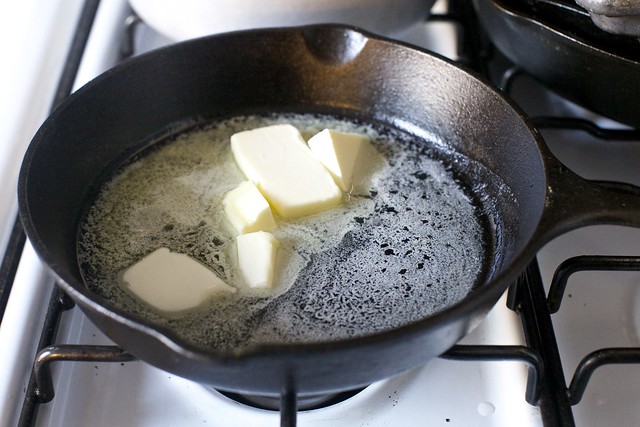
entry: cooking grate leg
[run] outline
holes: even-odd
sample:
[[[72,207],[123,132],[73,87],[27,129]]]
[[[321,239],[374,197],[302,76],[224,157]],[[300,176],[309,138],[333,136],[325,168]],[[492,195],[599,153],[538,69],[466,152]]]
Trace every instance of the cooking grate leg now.
[[[135,38],[136,30],[138,26],[142,21],[140,17],[132,12],[125,20],[125,26],[123,38],[120,46],[119,53],[119,60],[121,61],[129,58],[133,56],[135,52]]]
[[[599,126],[592,121],[580,118],[571,117],[538,116],[540,117],[532,117],[531,120],[534,126],[539,129],[549,129],[566,130],[583,131],[593,136],[604,140],[627,141],[640,141],[640,129],[610,129]],[[519,77],[526,76],[526,72],[517,66],[511,66],[502,72],[496,84],[504,93],[510,93],[514,82]]]
[[[528,346],[540,355],[545,369],[543,381],[538,402],[544,426],[551,426],[574,427],[575,423],[571,405],[569,400],[556,338],[546,300],[537,260],[534,260],[527,268],[525,272],[510,290],[509,300],[511,308],[519,314]]]
[[[60,361],[105,362],[126,362],[135,360],[134,357],[119,347],[115,346],[77,345],[52,345],[45,348],[38,353],[34,365],[34,377],[36,386],[35,393],[40,403],[50,402],[55,395],[50,366],[51,362]]]
[[[555,313],[559,310],[569,278],[575,273],[582,271],[640,271],[640,257],[610,256],[585,255],[570,258],[561,263],[556,270],[548,293],[547,302],[551,313]]]
[[[554,274],[547,298],[547,304],[551,313],[556,313],[560,308],[569,278],[575,273],[583,271],[640,271],[640,257],[616,256],[600,256],[586,255],[569,258],[559,265]],[[567,391],[567,395],[571,405],[576,405],[581,401],[589,381],[595,370],[602,366],[616,364],[640,364],[640,348],[604,348],[592,352],[581,360],[575,371]]]
[[[640,130],[636,129],[613,129],[603,128],[597,125],[593,121],[578,118],[562,117],[554,117],[540,116],[532,119],[534,126],[540,129],[560,129],[577,130],[586,132],[597,138],[609,140],[624,141],[640,141]]]
[[[296,427],[297,423],[297,395],[293,389],[288,386],[283,392],[281,396],[280,417],[280,427]]]
[[[42,330],[42,333],[37,348],[41,349],[51,344],[55,339],[60,321],[60,317],[64,311],[70,309],[74,304],[69,297],[55,285],[50,300]],[[35,363],[34,365],[26,392],[18,424],[19,427],[26,427],[34,425],[38,412],[39,406],[41,402],[36,393],[37,387],[35,369]]]
[[[614,364],[640,364],[640,348],[607,348],[594,351],[585,357],[579,364],[574,374],[567,393],[571,404],[574,405],[578,404],[581,400],[591,376],[596,369],[602,366]]]
[[[3,259],[0,265],[0,323],[3,317],[18,267],[19,263],[26,240],[26,236],[19,218],[16,217]]]
[[[537,352],[525,346],[491,345],[456,345],[439,357],[452,360],[483,361],[519,361],[524,362],[529,366],[528,374],[527,387],[525,397],[528,403],[534,406],[537,405],[540,395],[540,389],[544,375],[542,360]]]
[[[510,304],[520,313],[528,344],[539,351],[546,369],[539,405],[543,416],[544,425],[570,427],[575,425],[571,407],[580,403],[590,379],[595,370],[605,365],[620,364],[640,364],[640,348],[605,348],[594,351],[583,358],[574,372],[570,385],[566,386],[564,375],[550,316],[559,310],[568,279],[574,273],[581,271],[640,271],[640,257],[606,256],[581,256],[567,259],[557,268],[546,299],[536,261],[530,265],[525,276],[521,278],[517,287],[509,290],[519,296],[509,296]]]

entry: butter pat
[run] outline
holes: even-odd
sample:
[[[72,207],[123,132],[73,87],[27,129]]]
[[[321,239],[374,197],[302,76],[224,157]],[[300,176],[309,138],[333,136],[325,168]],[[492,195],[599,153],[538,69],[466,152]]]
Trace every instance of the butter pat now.
[[[124,286],[145,303],[160,311],[174,313],[195,308],[209,299],[215,294],[221,292],[235,292],[236,289],[228,285],[202,264],[186,255],[170,251],[166,248],[160,248],[151,253],[124,271],[121,277]]]
[[[352,186],[352,180],[353,172],[356,166],[359,154],[362,146],[369,141],[369,138],[358,134],[341,132],[325,129],[309,139],[308,144],[312,152],[317,159],[330,173],[339,187],[344,191],[349,192]]]
[[[269,289],[273,287],[275,265],[277,249],[279,245],[278,240],[270,233],[261,231],[237,236],[236,240],[237,244],[238,262],[240,272],[246,284],[253,288],[258,288]]]
[[[274,230],[276,225],[269,205],[267,201],[260,192],[253,182],[247,181],[227,193],[223,199],[223,204],[224,210],[229,220],[238,233],[248,233],[258,231],[270,231]]]
[[[292,218],[316,213],[338,205],[342,199],[342,192],[326,169],[316,160],[298,130],[290,125],[275,125],[237,133],[231,136],[231,148],[237,164],[246,177],[255,184],[277,214],[284,218]]]

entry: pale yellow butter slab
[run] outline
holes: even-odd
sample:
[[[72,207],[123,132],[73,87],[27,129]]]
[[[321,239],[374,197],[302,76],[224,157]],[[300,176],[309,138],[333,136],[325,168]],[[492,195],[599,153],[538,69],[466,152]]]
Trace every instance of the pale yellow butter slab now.
[[[275,229],[276,225],[269,204],[252,181],[245,181],[232,190],[227,193],[223,199],[223,205],[225,213],[230,222],[238,233],[248,233],[258,231],[271,231]]]
[[[278,241],[271,233],[259,231],[257,232],[239,235],[236,239],[237,246],[239,270],[246,284],[252,288],[271,289],[273,286],[274,280],[277,249],[279,245]]]
[[[121,277],[124,286],[144,302],[158,310],[169,313],[184,311],[198,307],[218,292],[235,292],[236,289],[228,285],[213,272],[204,265],[184,254],[172,252],[167,248],[160,248],[149,254],[124,271]]]
[[[315,158],[297,129],[289,124],[264,127],[237,133],[231,136],[231,148],[237,164],[246,177],[255,184],[277,214],[284,218],[292,218],[316,213],[336,206],[342,202],[342,192],[329,173]]]
[[[325,129],[309,139],[308,144],[312,152],[318,161],[327,169],[334,179],[337,185],[344,191],[349,192],[352,187],[352,183],[353,173],[357,165],[359,154],[363,145],[369,141],[369,137],[352,133],[348,133]]]

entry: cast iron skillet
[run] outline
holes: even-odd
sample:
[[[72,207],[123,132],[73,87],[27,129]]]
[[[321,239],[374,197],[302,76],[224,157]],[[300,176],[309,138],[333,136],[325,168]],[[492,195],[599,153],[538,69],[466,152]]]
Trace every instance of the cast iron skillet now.
[[[571,0],[472,0],[486,33],[504,55],[531,75],[563,96],[595,112],[634,127],[640,126],[640,104],[637,100],[637,95],[640,91],[640,45],[635,38],[611,34],[600,29],[592,22],[588,13],[579,7]]]
[[[488,85],[439,56],[341,26],[318,26],[302,28],[252,31],[215,36],[182,43],[136,58],[103,74],[67,99],[40,128],[25,156],[19,180],[19,209],[27,234],[41,258],[52,269],[60,283],[92,321],[116,343],[143,360],[175,374],[230,391],[277,396],[284,387],[301,395],[353,389],[420,365],[447,350],[475,327],[545,242],[563,231],[597,222],[640,226],[640,189],[627,185],[589,182],[568,171],[549,152],[540,137],[512,103]],[[442,144],[486,166],[510,187],[514,197],[499,199],[499,191],[488,183],[477,183],[477,190],[496,200],[491,214],[502,232],[494,257],[493,273],[463,301],[436,315],[391,331],[337,342],[296,345],[268,345],[224,353],[203,351],[174,338],[172,333],[116,309],[84,287],[76,257],[76,234],[83,209],[106,167],[128,149],[157,132],[200,119],[266,111],[327,113],[390,124],[417,136],[435,135]]]

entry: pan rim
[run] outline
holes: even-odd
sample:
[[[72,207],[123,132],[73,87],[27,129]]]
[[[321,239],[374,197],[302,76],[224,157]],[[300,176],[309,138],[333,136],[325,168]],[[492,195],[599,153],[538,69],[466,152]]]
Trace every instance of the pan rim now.
[[[151,337],[179,354],[204,361],[228,362],[232,359],[239,362],[259,355],[263,357],[271,355],[287,358],[295,358],[310,352],[333,352],[360,347],[378,345],[382,342],[406,339],[418,333],[426,327],[435,327],[476,309],[480,306],[493,306],[509,285],[525,267],[537,250],[531,239],[520,248],[494,277],[457,303],[429,317],[389,330],[357,337],[325,342],[264,344],[245,347],[239,351],[219,352],[201,349],[178,338],[167,328],[148,324],[132,315],[106,306],[96,300],[96,295],[88,290],[82,283],[77,284],[63,274],[32,221],[27,184],[31,165],[30,159],[36,154],[39,143],[44,137],[47,126],[51,126],[67,105],[104,80],[136,63],[144,61],[147,57],[164,54],[168,51],[192,40],[142,55],[112,68],[93,80],[63,101],[49,117],[43,126],[35,135],[25,154],[18,181],[19,210],[26,234],[39,255],[57,278],[61,287],[78,301],[83,308],[90,307],[109,317]],[[504,103],[521,121],[531,135],[538,151],[544,154],[547,150],[541,136],[518,106],[504,94],[498,91],[483,77],[466,67],[433,52],[427,52],[406,43],[392,41],[392,43],[422,52],[468,74]],[[315,25],[293,28],[286,31],[298,31],[316,28],[333,27],[360,33],[371,39],[390,41],[386,38],[371,34],[351,26],[341,25]],[[228,34],[203,37],[197,40],[206,40],[210,38],[231,37],[237,33],[246,33],[272,31],[282,31],[282,29],[261,29],[235,32]],[[546,174],[546,169],[543,163],[542,168]],[[535,235],[536,226],[531,236]]]

